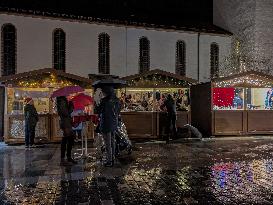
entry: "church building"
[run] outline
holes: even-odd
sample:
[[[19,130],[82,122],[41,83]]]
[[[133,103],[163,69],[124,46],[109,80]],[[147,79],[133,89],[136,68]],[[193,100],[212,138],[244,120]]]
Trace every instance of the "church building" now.
[[[192,78],[202,82],[207,82],[213,77],[218,77],[220,66],[224,59],[230,55],[231,50],[232,34],[229,32],[216,26],[200,29],[139,23],[125,22],[70,15],[62,15],[53,13],[16,10],[11,10],[0,13],[1,38],[1,76],[5,76],[44,68],[53,68],[84,77],[88,77],[88,74],[109,74],[116,75],[121,77],[139,73],[154,69],[159,69]]]

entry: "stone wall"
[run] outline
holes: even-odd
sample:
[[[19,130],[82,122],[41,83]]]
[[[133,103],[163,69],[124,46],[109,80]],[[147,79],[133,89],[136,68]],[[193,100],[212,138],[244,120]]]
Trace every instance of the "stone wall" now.
[[[241,43],[241,54],[247,56],[247,60],[246,64],[248,69],[255,69],[267,72],[269,71],[273,64],[273,40],[272,36],[273,32],[273,0],[242,0],[244,1],[236,0],[214,0],[213,10],[214,12],[214,24],[224,28],[234,34],[234,38],[237,38]]]

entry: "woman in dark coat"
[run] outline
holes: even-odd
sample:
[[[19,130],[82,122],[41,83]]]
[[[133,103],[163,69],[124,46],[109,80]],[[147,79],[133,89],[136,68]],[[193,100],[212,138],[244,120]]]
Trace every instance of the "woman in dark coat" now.
[[[57,97],[57,111],[60,118],[60,128],[61,128],[63,132],[63,136],[61,144],[61,165],[65,165],[68,163],[66,162],[76,164],[78,163],[72,159],[72,155],[71,153],[74,141],[74,134],[72,128],[72,121],[71,114],[73,111],[73,104],[68,102],[67,98],[64,96],[59,96],[61,97]],[[65,160],[65,153],[67,157],[67,162]]]
[[[26,98],[25,103],[26,101],[26,104],[24,108],[25,126],[25,144],[26,148],[28,148],[34,146],[35,131],[36,125],[38,121],[38,114],[36,109],[34,106],[33,99],[31,98]]]
[[[161,106],[161,110],[162,109],[165,107],[167,110],[167,137],[166,141],[169,142],[169,140],[172,136],[172,138],[176,138],[177,133],[176,124],[176,107],[175,102],[173,98],[169,93],[167,97],[167,98]]]

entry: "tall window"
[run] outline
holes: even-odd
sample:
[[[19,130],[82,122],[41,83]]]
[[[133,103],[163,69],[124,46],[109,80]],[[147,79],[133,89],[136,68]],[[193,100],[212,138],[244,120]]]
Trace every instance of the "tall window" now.
[[[100,33],[98,39],[98,63],[99,73],[102,74],[110,74],[110,37],[109,35],[105,33]]]
[[[16,41],[16,29],[14,25],[10,24],[6,24],[2,26],[1,38],[2,50],[2,57],[1,72],[2,76],[4,76],[11,75],[16,73],[16,54],[17,50]]]
[[[145,37],[141,37],[139,41],[139,73],[143,73],[144,72],[149,71],[150,67],[150,41]]]
[[[219,47],[216,43],[212,43],[210,47],[210,60],[211,74],[211,78],[214,78],[219,76]]]
[[[186,57],[186,46],[184,41],[179,41],[181,40],[177,41],[176,46],[176,74],[185,76],[186,74],[186,69],[185,65],[186,65],[185,61]]]
[[[53,33],[53,68],[59,70],[65,71],[66,63],[66,36],[65,32],[61,29],[55,29]]]

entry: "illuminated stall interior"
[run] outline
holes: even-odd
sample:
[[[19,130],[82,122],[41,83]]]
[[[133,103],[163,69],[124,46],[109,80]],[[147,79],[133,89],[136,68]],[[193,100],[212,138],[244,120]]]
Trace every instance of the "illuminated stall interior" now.
[[[85,93],[92,96],[92,81],[86,78],[66,73],[65,72],[49,68],[42,69],[0,78],[0,82],[5,85],[5,112],[4,119],[5,123],[4,138],[5,142],[10,143],[24,142],[24,117],[23,115],[24,99],[28,97],[33,98],[35,107],[39,115],[39,121],[36,127],[36,140],[54,141],[59,140],[61,133],[59,127],[59,120],[56,112],[55,99],[51,99],[50,97],[53,91],[59,88],[72,85],[79,85],[85,89]]]
[[[192,122],[202,130],[206,127],[204,131],[209,135],[240,135],[263,134],[273,134],[273,77],[259,72],[251,71],[249,72],[242,73],[227,77],[216,79],[211,83],[201,85],[197,85],[192,88],[191,92],[193,96],[192,100],[202,97],[199,96],[207,96],[208,101],[203,97],[204,101],[201,101],[201,107],[203,107],[207,104],[212,107],[203,110],[207,110],[203,120],[201,120],[202,116],[194,116],[195,110],[192,114]],[[211,118],[210,126],[206,123],[202,123],[207,117]],[[193,109],[199,106],[197,105],[199,104],[193,103]]]
[[[165,134],[165,126],[166,114],[160,108],[160,107],[169,93],[175,99],[177,111],[177,126],[181,127],[190,122],[190,108],[189,87],[196,82],[195,80],[182,76],[156,69],[146,72],[143,74],[138,74],[125,77],[122,79],[127,81],[128,87],[119,90],[118,95],[122,103],[122,116],[128,130],[129,135],[132,137],[146,137],[157,138]]]

